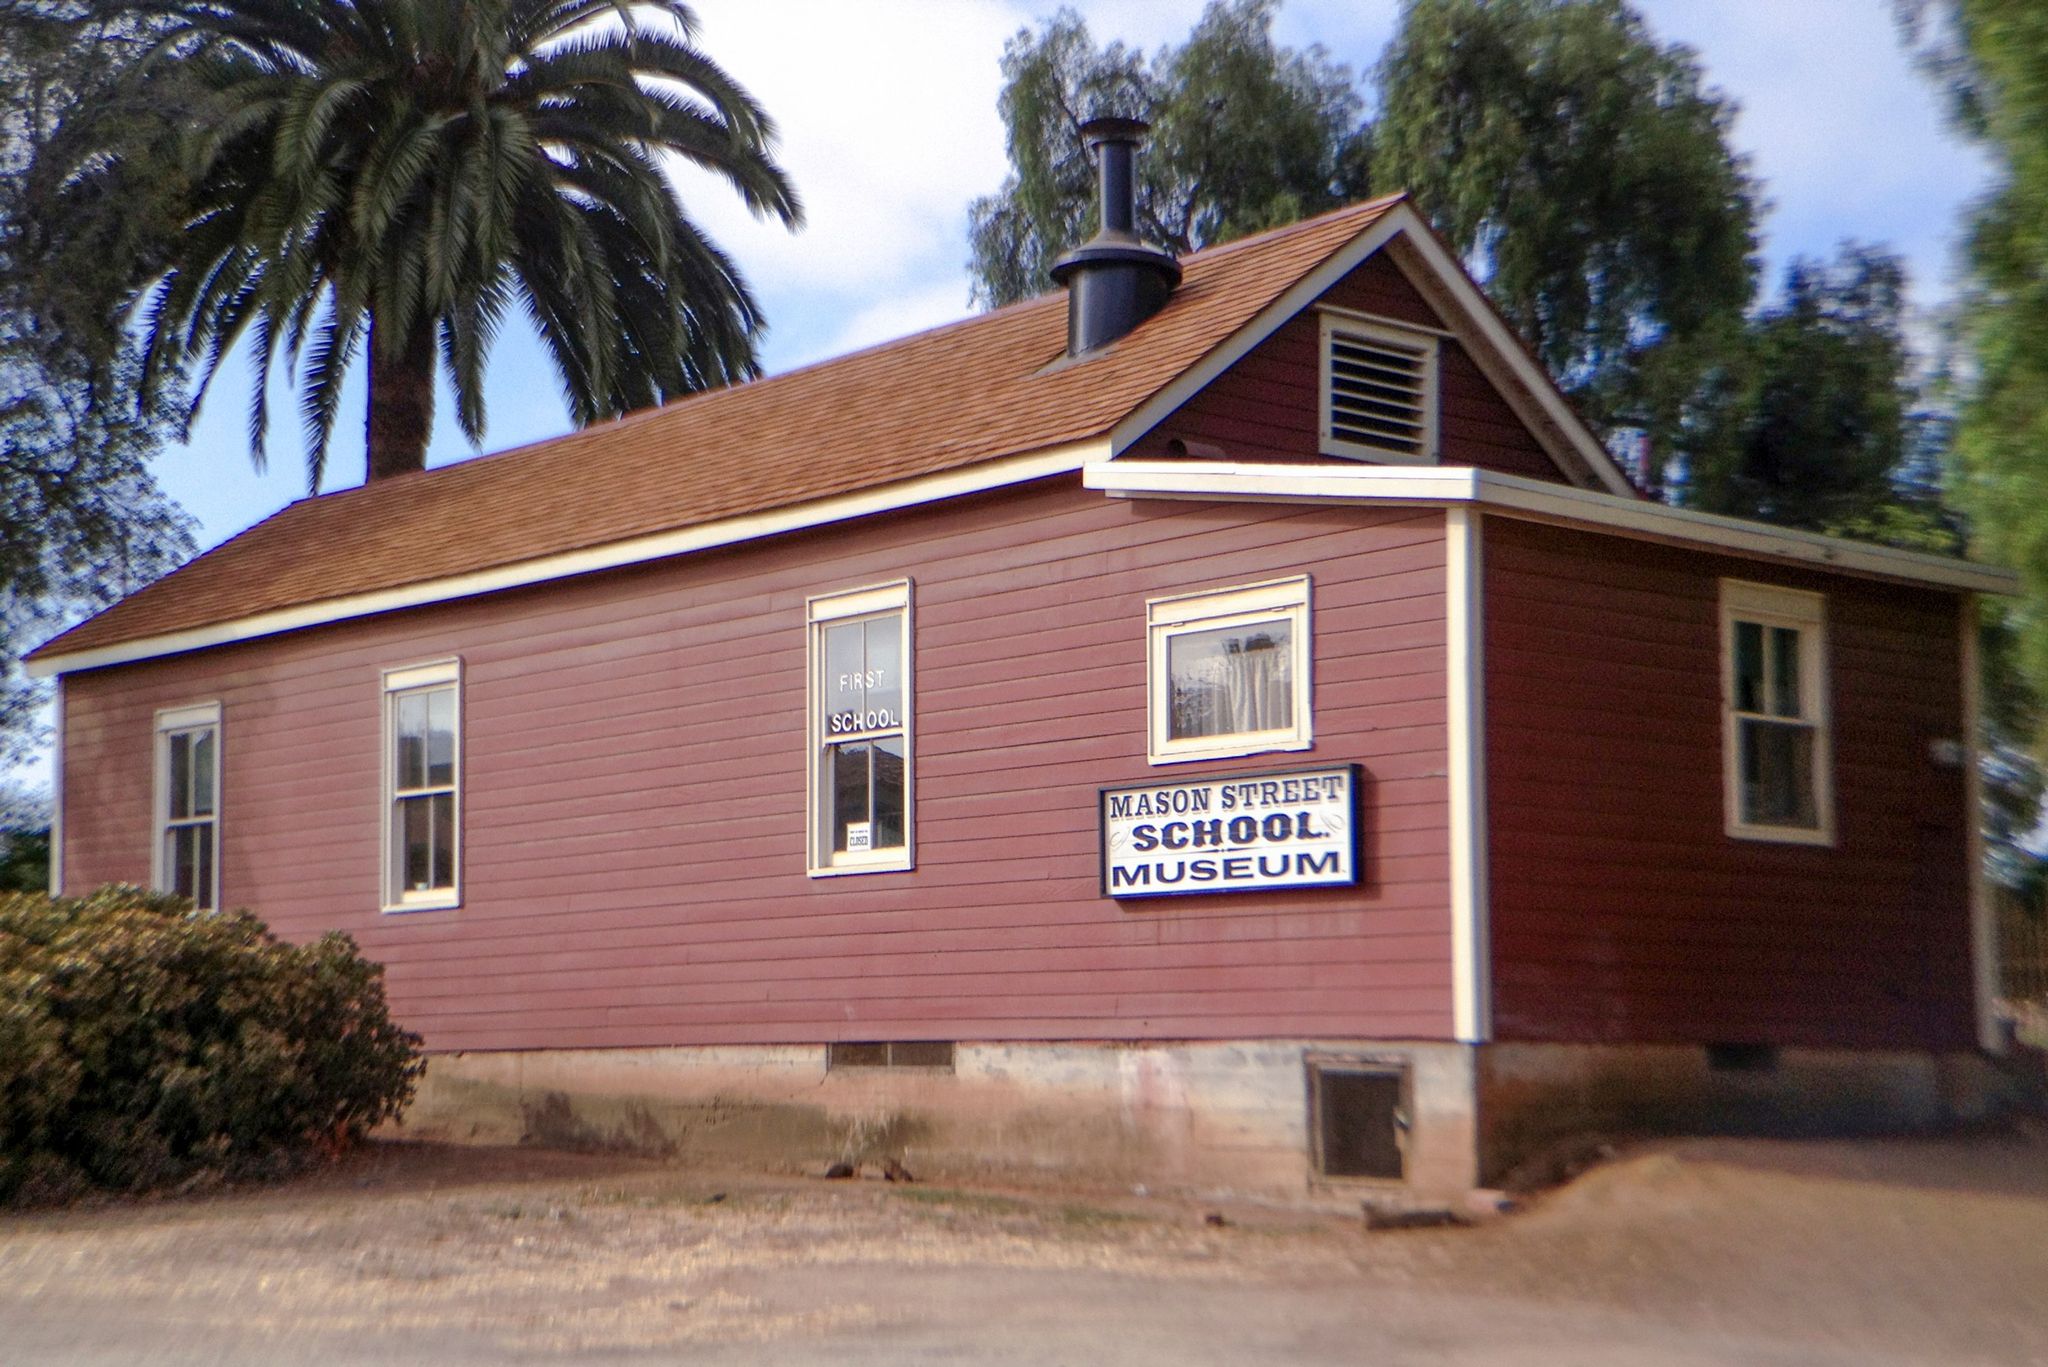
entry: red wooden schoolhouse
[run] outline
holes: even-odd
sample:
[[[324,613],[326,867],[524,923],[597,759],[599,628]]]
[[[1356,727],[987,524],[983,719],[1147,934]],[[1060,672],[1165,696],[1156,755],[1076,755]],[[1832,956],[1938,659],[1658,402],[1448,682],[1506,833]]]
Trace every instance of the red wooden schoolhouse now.
[[[290,938],[343,929],[386,966],[395,1010],[432,1052],[415,1133],[513,1137],[656,1135],[685,1154],[743,1152],[809,1162],[882,1147],[929,1171],[1002,1168],[1298,1199],[1384,1181],[1444,1192],[1491,1181],[1539,1144],[1586,1125],[1914,1124],[1965,1108],[1989,1024],[1991,948],[1976,882],[1975,596],[2012,589],[2001,569],[1664,507],[1641,498],[1408,201],[1384,198],[1174,261],[1128,235],[1129,127],[1102,126],[1108,227],[1061,263],[1059,292],[808,368],[692,398],[531,446],[298,502],[33,653],[59,684],[57,888],[132,880],[256,912]]]

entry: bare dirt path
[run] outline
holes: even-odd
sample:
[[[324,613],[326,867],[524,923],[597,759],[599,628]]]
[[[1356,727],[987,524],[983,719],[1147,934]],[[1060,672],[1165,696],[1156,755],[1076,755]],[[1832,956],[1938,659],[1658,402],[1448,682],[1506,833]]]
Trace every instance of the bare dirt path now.
[[[0,1364],[25,1364],[941,1363],[986,1364],[1506,1363],[1515,1364],[2048,1364],[2048,1139],[2039,1136],[1860,1143],[1687,1142],[1638,1151],[1486,1229],[1364,1233],[1358,1221],[1304,1220],[1236,1210],[1221,1229],[1202,1222],[1208,1206],[1123,1198],[1091,1202],[914,1187],[772,1179],[556,1154],[383,1145],[336,1171],[286,1187],[72,1213],[0,1218]]]

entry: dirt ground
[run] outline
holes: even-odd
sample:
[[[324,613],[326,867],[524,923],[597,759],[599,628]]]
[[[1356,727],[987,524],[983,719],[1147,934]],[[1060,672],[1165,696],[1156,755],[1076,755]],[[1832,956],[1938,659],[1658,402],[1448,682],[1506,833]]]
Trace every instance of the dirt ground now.
[[[0,1220],[0,1361],[8,1364],[679,1363],[1247,1364],[2048,1363],[2048,1133],[2027,1134],[1884,1142],[1687,1141],[1632,1151],[1512,1216],[1479,1228],[1366,1232],[1361,1222],[1222,1208],[1150,1198],[1097,1195],[1092,1199],[713,1173],[615,1158],[383,1144],[322,1175],[282,1187]]]

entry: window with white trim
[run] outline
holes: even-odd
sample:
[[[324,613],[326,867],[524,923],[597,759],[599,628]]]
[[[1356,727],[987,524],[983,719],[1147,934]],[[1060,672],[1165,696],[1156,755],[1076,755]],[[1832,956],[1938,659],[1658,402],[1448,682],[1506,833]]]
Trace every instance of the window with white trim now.
[[[155,730],[155,789],[156,837],[151,881],[157,889],[188,898],[198,910],[214,910],[219,906],[220,764],[221,707],[217,702],[157,712]]]
[[[384,910],[391,911],[442,909],[459,906],[461,866],[461,720],[459,660],[447,660],[383,672],[384,797]]]
[[[1438,458],[1438,339],[1433,333],[1387,321],[1328,309],[1321,311],[1320,410],[1320,450],[1328,455],[1399,464],[1433,464]]]
[[[1831,750],[1826,677],[1824,599],[1821,594],[1724,579],[1720,594],[1722,631],[1725,795],[1728,834],[1737,838],[1819,844],[1832,842]]]
[[[1161,598],[1148,601],[1148,670],[1150,701],[1150,759],[1157,763],[1306,749],[1311,745],[1309,578],[1297,577],[1236,588]]]
[[[908,869],[913,866],[910,583],[905,581],[808,600],[810,872],[815,876]]]

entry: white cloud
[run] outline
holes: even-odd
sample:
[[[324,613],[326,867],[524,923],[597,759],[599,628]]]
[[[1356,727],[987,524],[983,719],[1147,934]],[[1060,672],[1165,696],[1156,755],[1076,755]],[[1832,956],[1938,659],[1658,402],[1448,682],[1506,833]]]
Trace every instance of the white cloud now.
[[[753,220],[724,185],[692,172],[679,178],[692,215],[739,263],[770,314],[764,361],[776,371],[961,315],[965,310],[966,204],[998,186],[1007,168],[997,104],[1003,43],[1058,7],[1054,0],[697,0],[700,44],[762,102],[782,128],[781,155],[808,207],[809,226],[799,235]],[[1904,58],[1880,0],[1638,0],[1657,35],[1698,49],[1711,79],[1744,105],[1734,138],[1751,155],[1775,207],[1766,223],[1771,258],[1828,252],[1841,237],[1889,242],[1910,255],[1922,304],[1941,298],[1960,206],[1985,183],[1983,161],[1942,132],[1935,96]],[[187,449],[168,452],[155,466],[176,495],[202,515],[209,544],[272,510],[304,487],[294,410],[283,392],[273,425],[272,478],[252,480],[243,454],[241,386],[225,381]],[[507,329],[492,370],[492,450],[565,429],[555,376],[524,329]],[[1275,28],[1285,44],[1321,43],[1363,77],[1376,63],[1397,19],[1397,0],[1287,0]],[[1098,43],[1119,37],[1148,51],[1184,35],[1200,15],[1203,0],[1077,0]],[[336,434],[335,469],[361,471],[360,402],[351,401]],[[468,454],[467,445],[444,421],[432,449],[436,463]]]
[[[962,271],[957,277],[914,291],[891,295],[867,305],[847,319],[820,354],[819,359],[850,352],[880,342],[895,339],[965,317],[969,313],[966,275]]]

